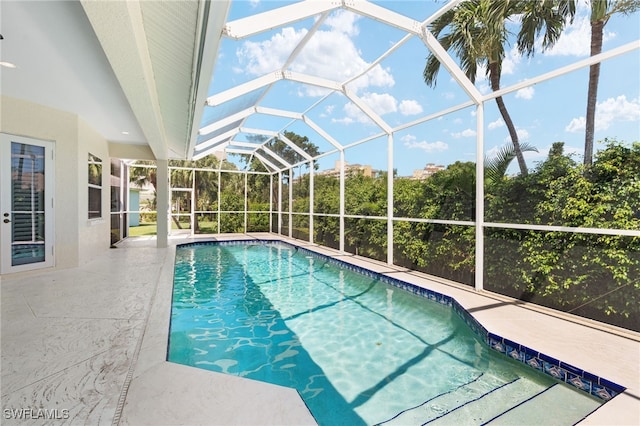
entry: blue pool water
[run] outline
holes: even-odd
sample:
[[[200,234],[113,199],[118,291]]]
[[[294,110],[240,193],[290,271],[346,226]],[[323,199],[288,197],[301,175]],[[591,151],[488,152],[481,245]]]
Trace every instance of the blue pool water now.
[[[168,361],[296,388],[319,424],[422,424],[430,421],[461,424],[509,421],[509,416],[521,417],[511,409],[543,394],[562,404],[568,398],[578,398],[573,423],[595,409],[602,402],[556,383],[553,378],[523,366],[492,350],[480,340],[451,308],[338,266],[287,244],[256,244],[184,246],[177,249]],[[540,401],[550,415],[549,402]]]

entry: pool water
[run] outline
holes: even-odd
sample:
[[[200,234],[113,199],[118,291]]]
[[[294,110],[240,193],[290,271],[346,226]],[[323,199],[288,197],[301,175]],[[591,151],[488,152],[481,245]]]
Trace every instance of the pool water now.
[[[319,424],[421,424],[428,423],[469,424],[522,422],[522,413],[529,412],[528,416],[566,415],[566,401],[571,400],[571,415],[565,422],[573,424],[598,407],[601,401],[556,382],[553,378],[515,362],[492,350],[478,338],[451,308],[336,265],[286,244],[257,244],[184,246],[177,249],[168,361],[296,388]],[[539,407],[530,404],[537,397]]]

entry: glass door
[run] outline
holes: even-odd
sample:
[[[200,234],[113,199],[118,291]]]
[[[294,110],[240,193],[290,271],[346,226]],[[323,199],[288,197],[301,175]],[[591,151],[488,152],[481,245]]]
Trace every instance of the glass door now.
[[[0,210],[1,214],[0,233],[0,273],[8,273],[53,266],[53,143],[5,134],[0,134]]]

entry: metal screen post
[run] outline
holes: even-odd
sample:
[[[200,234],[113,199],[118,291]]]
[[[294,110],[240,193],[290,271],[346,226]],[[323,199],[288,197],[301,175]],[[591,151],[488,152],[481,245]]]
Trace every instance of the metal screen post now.
[[[394,163],[393,152],[393,135],[389,134],[387,144],[387,161],[388,174],[387,181],[387,264],[393,264],[393,220],[394,195],[393,192],[394,184],[393,167]]]
[[[278,207],[277,205],[278,211],[278,234],[281,235],[282,233],[282,173],[280,170],[278,173]]]
[[[217,173],[218,179],[218,184],[217,191],[218,189],[217,200],[217,233],[220,234],[221,232],[221,198],[221,172],[219,169]]]
[[[310,200],[309,205],[309,242],[313,244],[314,238],[314,162],[312,159],[309,164],[310,171],[309,182],[309,196]]]
[[[247,213],[248,207],[248,174],[245,170],[244,177],[244,233],[247,233],[248,211]]]
[[[269,186],[269,232],[273,232],[273,174],[268,175],[270,179]]]
[[[476,230],[475,235],[476,239],[475,250],[475,288],[478,292],[483,289],[484,264],[484,116],[484,102],[477,104],[476,113],[477,124],[476,161],[476,215],[475,219],[476,225]]]
[[[345,240],[344,236],[345,232],[345,169],[345,156],[344,149],[340,149],[340,166],[339,199],[339,230],[340,234],[339,247],[340,252],[344,252],[345,246]]]
[[[196,221],[195,214],[196,208],[195,204],[196,196],[196,172],[193,168],[191,169],[192,175],[192,180],[191,203],[191,212],[190,210],[191,218],[191,236],[195,235],[195,225]]]
[[[289,217],[288,226],[289,230],[288,235],[291,239],[293,235],[293,222],[292,224],[293,218],[293,213],[292,215],[293,207],[292,205],[293,201],[293,170],[291,167],[289,170],[289,196],[288,211],[289,209],[288,216]]]

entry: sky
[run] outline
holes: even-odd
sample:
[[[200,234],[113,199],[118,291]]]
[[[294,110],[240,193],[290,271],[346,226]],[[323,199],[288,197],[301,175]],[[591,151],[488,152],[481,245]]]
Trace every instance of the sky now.
[[[458,161],[476,161],[476,106],[470,106],[421,124],[403,128],[407,124],[469,101],[468,95],[442,66],[434,88],[424,84],[422,73],[429,50],[419,38],[411,37],[369,72],[345,86],[359,97],[393,129],[393,166],[400,176],[409,176],[429,163],[448,165]],[[379,170],[388,170],[387,135],[342,93],[330,93],[324,88],[281,80],[268,89],[255,92],[221,106],[205,110],[204,124],[251,105],[258,99],[260,106],[304,113],[344,147],[371,138],[369,142],[357,144],[346,150],[345,158],[348,163],[368,164]],[[532,145],[538,152],[525,152],[525,158],[530,169],[545,159],[552,144],[558,141],[565,142],[565,150],[581,162],[583,153],[588,74],[587,67],[551,80],[522,88],[503,97],[522,143]],[[357,75],[405,36],[405,32],[369,18],[342,9],[332,12],[289,65],[288,70],[334,80],[342,83]],[[223,37],[208,95],[221,92],[234,86],[281,69],[298,43],[315,23],[317,16],[238,40]],[[595,149],[602,149],[605,144],[597,142],[606,138],[629,142],[640,141],[640,49],[602,63],[596,112]],[[502,67],[501,87],[505,88],[589,57],[590,33],[587,1],[579,1],[577,15],[554,46],[544,52],[539,44],[533,57],[524,57],[518,54],[513,42],[508,45]],[[332,145],[305,123],[256,113],[247,120],[244,127],[282,132],[288,130],[307,137],[324,152],[332,150]],[[603,52],[640,40],[640,12],[630,16],[614,15],[605,26]],[[494,101],[488,101],[484,110],[485,157],[491,157],[503,146],[511,143],[507,129]],[[395,0],[374,3],[421,22],[445,4],[445,2]],[[227,21],[281,7],[292,2],[254,0],[232,2]],[[484,69],[480,69],[474,84],[483,95],[491,92]],[[335,154],[319,159],[320,169],[332,169],[339,156]],[[518,22],[507,24],[513,34],[519,30]],[[246,135],[238,135],[237,140],[247,140]],[[515,161],[509,172],[517,172]]]

